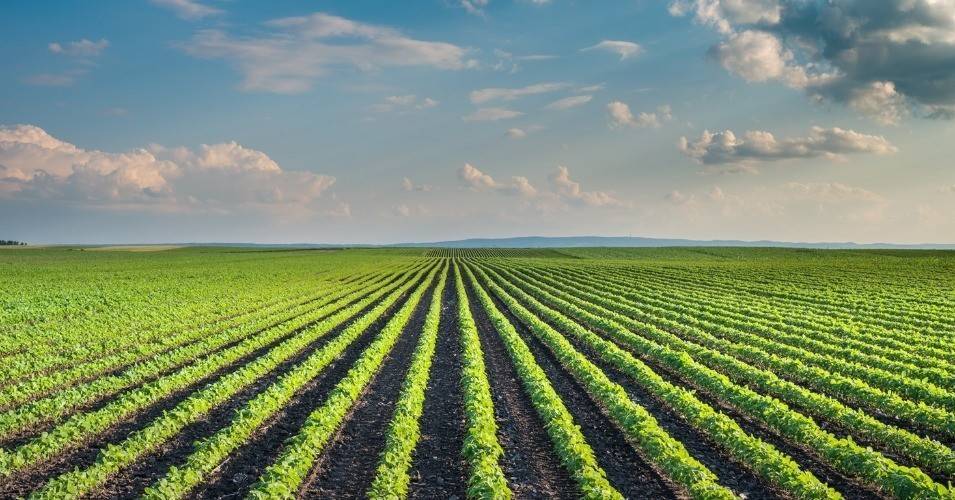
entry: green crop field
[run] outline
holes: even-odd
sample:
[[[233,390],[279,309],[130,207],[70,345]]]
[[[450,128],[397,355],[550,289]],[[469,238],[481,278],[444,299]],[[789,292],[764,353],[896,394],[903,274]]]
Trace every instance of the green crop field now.
[[[955,498],[955,253],[939,251],[842,251],[724,248],[477,250],[423,249],[304,250],[177,247],[17,248],[0,251],[0,498],[353,498]]]

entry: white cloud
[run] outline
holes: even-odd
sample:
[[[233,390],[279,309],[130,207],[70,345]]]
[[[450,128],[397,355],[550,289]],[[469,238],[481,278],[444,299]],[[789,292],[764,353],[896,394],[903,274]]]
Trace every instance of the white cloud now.
[[[848,103],[850,107],[882,124],[896,124],[908,115],[908,109],[905,98],[896,91],[895,85],[891,82],[872,82],[869,86],[852,89]]]
[[[459,177],[474,190],[491,189],[497,188],[498,184],[490,175],[486,174],[475,167],[468,163],[464,163],[466,164],[458,170]]]
[[[88,74],[95,65],[94,58],[99,57],[110,44],[105,38],[95,42],[84,38],[80,40],[62,43],[58,42],[52,42],[47,45],[48,49],[51,53],[69,57],[72,67],[59,72],[33,74],[22,79],[23,83],[30,85],[52,87],[65,87],[73,85],[78,79]]]
[[[221,10],[204,4],[196,0],[151,0],[153,4],[171,10],[179,17],[186,20],[196,20],[213,15],[222,14]]]
[[[506,131],[507,136],[512,139],[522,139],[526,137],[528,133],[524,130],[519,128],[511,128]]]
[[[44,73],[28,76],[22,81],[30,85],[52,87],[65,87],[74,84],[77,78],[86,72],[66,72],[60,74]]]
[[[534,206],[538,211],[548,212],[555,209],[565,209],[569,206],[612,207],[627,207],[631,205],[618,199],[610,193],[601,191],[584,191],[579,183],[571,179],[568,168],[560,165],[555,172],[548,177],[553,190],[542,190],[534,186],[525,176],[511,176],[510,182],[501,182],[469,164],[465,164],[458,172],[459,178],[474,192],[492,192],[519,197],[528,206]]]
[[[51,53],[81,58],[90,58],[99,56],[109,45],[108,40],[104,39],[95,42],[84,38],[80,40],[65,43],[53,42],[47,45]]]
[[[801,137],[778,140],[771,133],[764,131],[747,131],[741,138],[729,130],[713,133],[705,130],[698,140],[691,142],[686,137],[682,137],[679,144],[680,150],[686,155],[705,165],[736,164],[749,162],[822,157],[836,159],[848,154],[870,153],[883,155],[896,152],[897,148],[882,136],[862,134],[857,132],[836,127],[827,129],[813,126],[808,137]]]
[[[686,204],[695,201],[695,195],[688,195],[678,190],[674,190],[664,196],[664,199],[678,205]]]
[[[627,41],[604,40],[594,45],[580,50],[585,51],[599,50],[611,52],[619,55],[621,61],[622,61],[639,54],[643,51],[642,47],[636,43]]]
[[[601,83],[601,84],[588,85],[577,88],[576,92],[587,94],[590,94],[601,91],[605,89],[605,84]]]
[[[666,105],[659,106],[656,111],[651,113],[641,112],[635,116],[631,111],[628,105],[620,101],[614,101],[606,105],[611,122],[611,127],[631,127],[646,128],[650,127],[655,128],[660,127],[662,122],[672,120],[672,112],[670,106]]]
[[[188,54],[205,59],[223,59],[236,67],[243,76],[241,87],[246,90],[265,91],[279,93],[301,93],[309,90],[314,81],[338,66],[351,66],[365,71],[383,67],[428,67],[446,70],[457,70],[475,66],[474,61],[465,59],[466,50],[453,44],[412,39],[391,28],[362,23],[323,13],[316,13],[308,16],[275,19],[264,24],[272,33],[246,37],[233,36],[220,30],[202,30],[182,47]]]
[[[566,110],[583,105],[591,101],[593,97],[592,95],[581,95],[577,96],[572,96],[560,99],[551,103],[546,106],[546,109],[559,110]]]
[[[827,100],[844,104],[883,124],[895,124],[917,111],[919,116],[935,119],[955,119],[955,2],[947,0],[836,1],[814,2],[795,0],[675,0],[669,7],[673,15],[694,14],[695,21],[714,26],[726,39],[710,50],[727,70],[749,81],[780,81],[793,88],[803,89],[815,103]]]
[[[402,203],[395,206],[392,212],[395,215],[401,217],[409,217],[426,215],[430,212],[426,208],[420,205],[410,205]]]
[[[729,33],[733,31],[732,25],[737,23],[748,24],[754,24],[761,23],[771,25],[780,23],[782,7],[779,0],[673,0],[669,6],[669,13],[674,16],[684,16],[692,13],[696,22],[712,26],[722,33]]]
[[[402,181],[402,189],[409,192],[415,191],[420,192],[430,192],[434,190],[434,186],[429,184],[415,184],[409,177],[404,177]]]
[[[372,110],[378,112],[389,112],[399,110],[418,109],[418,110],[434,108],[438,106],[440,102],[429,97],[420,99],[415,95],[395,95],[386,97],[383,102],[372,106]]]
[[[489,3],[489,0],[460,0],[460,5],[470,14],[482,16],[484,15],[484,8],[486,8]]]
[[[470,114],[463,117],[464,121],[472,122],[479,121],[495,121],[515,118],[523,115],[525,113],[505,108],[480,108]]]
[[[41,128],[27,125],[0,128],[0,197],[23,199],[40,199],[101,208],[136,208],[175,211],[205,210],[222,211],[256,208],[278,210],[294,208],[308,210],[336,180],[332,177],[301,171],[284,170],[263,152],[244,147],[234,142],[200,146],[197,150],[156,146],[120,153],[83,149],[50,136]]]
[[[830,74],[820,74],[810,75],[807,68],[796,63],[792,52],[786,49],[778,38],[771,33],[754,30],[748,30],[740,33],[733,33],[726,41],[718,44],[711,51],[725,69],[749,82],[763,82],[777,80],[793,88],[802,89],[808,86],[820,84],[832,78]]]
[[[798,198],[808,199],[813,201],[834,203],[848,201],[863,201],[878,202],[885,201],[882,196],[864,188],[850,186],[836,182],[814,182],[806,183],[793,182],[785,184],[784,187]]]
[[[601,191],[583,191],[579,183],[574,181],[570,178],[569,169],[564,166],[558,166],[557,171],[549,177],[555,187],[557,195],[564,199],[569,201],[582,203],[589,206],[600,207],[619,207],[627,205],[609,193]]]
[[[519,88],[488,88],[475,90],[470,93],[470,99],[473,104],[484,104],[494,100],[511,101],[523,96],[534,95],[558,91],[569,87],[569,83],[551,82],[531,85]]]
[[[458,170],[459,177],[474,191],[493,191],[505,194],[515,195],[525,198],[532,198],[538,195],[538,190],[532,185],[526,177],[518,176],[512,176],[510,183],[502,183],[468,163]]]

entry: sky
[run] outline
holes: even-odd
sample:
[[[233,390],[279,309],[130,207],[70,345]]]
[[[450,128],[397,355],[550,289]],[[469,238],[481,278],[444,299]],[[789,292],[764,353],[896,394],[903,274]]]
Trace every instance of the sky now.
[[[122,0],[37,2],[9,0],[0,9],[0,238],[38,243],[289,242],[334,243],[389,243],[482,237],[595,235],[829,242],[955,243],[955,0],[450,0],[378,1]]]

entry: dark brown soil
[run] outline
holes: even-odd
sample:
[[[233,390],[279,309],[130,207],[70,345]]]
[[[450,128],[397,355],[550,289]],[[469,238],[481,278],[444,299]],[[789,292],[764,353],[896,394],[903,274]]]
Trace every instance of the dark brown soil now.
[[[549,349],[533,335],[521,321],[511,313],[501,301],[488,290],[498,308],[507,318],[531,350],[536,360],[561,398],[593,450],[599,464],[606,473],[611,484],[626,497],[675,498],[682,495],[681,488],[673,484],[653,466],[630,444],[625,436],[606,414],[598,403],[592,399],[574,377],[562,367]]]
[[[593,331],[631,353],[648,364],[658,374],[672,384],[687,387],[694,391],[697,398],[725,414],[737,422],[745,432],[772,445],[795,460],[803,470],[811,472],[818,478],[850,499],[863,499],[880,498],[879,494],[871,488],[856,480],[846,476],[822,461],[802,445],[790,443],[762,423],[743,414],[725,402],[712,397],[700,388],[653,360],[605,335],[598,329],[585,325]],[[715,469],[714,473],[720,474]],[[640,335],[638,331],[633,333]]]
[[[298,430],[308,415],[342,377],[360,353],[374,339],[374,332],[378,332],[403,300],[399,300],[366,329],[345,351],[317,377],[308,383],[298,395],[278,414],[241,447],[231,453],[229,458],[215,471],[209,483],[201,487],[195,496],[220,497],[247,491],[267,464],[262,458],[263,449],[256,446],[279,448],[288,437]],[[137,496],[145,488],[167,473],[169,467],[182,462],[192,453],[194,443],[211,435],[229,424],[235,414],[250,400],[263,391],[279,377],[288,372],[338,335],[350,324],[350,320],[337,327],[291,359],[284,362],[271,373],[217,408],[204,419],[187,427],[160,450],[139,461],[136,465],[122,472],[103,490],[104,496],[114,498]],[[353,317],[358,318],[381,301],[375,301]],[[296,426],[289,417],[294,416],[300,419]],[[277,434],[280,430],[288,431],[285,436]],[[268,436],[274,438],[274,442],[268,441]]]
[[[857,480],[846,476],[821,460],[801,443],[792,443],[761,422],[743,414],[734,407],[721,400],[712,397],[701,388],[649,359],[644,359],[658,374],[672,383],[686,386],[695,390],[697,398],[719,410],[737,422],[745,432],[770,444],[796,461],[803,470],[811,472],[819,479],[841,493],[847,499],[865,499],[886,498],[872,488]]]
[[[463,391],[461,385],[462,366],[460,337],[457,312],[458,302],[454,282],[454,272],[451,268],[443,295],[441,316],[435,354],[431,368],[422,416],[420,421],[421,431],[420,439],[412,457],[412,465],[409,473],[412,479],[409,488],[409,497],[424,499],[466,497],[468,466],[462,455],[466,427]]]
[[[504,344],[468,284],[466,288],[471,311],[477,326],[489,379],[498,429],[498,439],[504,450],[501,466],[516,497],[521,498],[561,498],[570,499],[579,497],[578,489],[570,476],[560,463],[545,428],[545,423],[540,419],[522,386]]]
[[[95,462],[101,448],[123,441],[129,434],[145,427],[164,412],[175,407],[196,391],[213,381],[237,370],[250,361],[257,358],[288,338],[300,333],[316,322],[310,322],[248,355],[160,401],[106,431],[75,449],[61,453],[51,460],[20,472],[10,477],[0,479],[0,497],[22,496],[38,488],[50,478],[77,468],[83,469]],[[123,474],[131,474],[130,479],[145,475],[149,477],[159,477],[158,470],[142,469],[139,463],[147,463],[153,459],[146,457],[131,468],[137,471]],[[329,333],[292,358],[295,362],[299,361],[305,353],[309,353],[332,338],[335,332]],[[265,379],[272,380],[273,376],[269,375],[236,396],[248,400],[255,395],[245,392],[266,387],[261,385]],[[183,457],[191,450],[192,440],[182,444],[178,438],[175,443],[160,450],[160,456],[171,447],[184,449]],[[113,481],[104,491],[106,497],[115,486],[111,485],[122,481]],[[288,366],[288,361],[280,366],[279,371]],[[150,480],[142,478],[140,484]],[[189,434],[188,428],[181,434]],[[231,416],[230,411],[223,416]],[[370,304],[366,310],[374,306]],[[143,488],[149,484],[142,484]]]
[[[433,285],[422,297],[407,325],[373,380],[366,387],[361,399],[351,408],[348,416],[314,467],[308,481],[301,490],[302,495],[309,498],[343,498],[360,496],[367,491],[374,479],[379,458],[384,449],[388,430],[396,404],[422,330],[433,293],[438,293]]]

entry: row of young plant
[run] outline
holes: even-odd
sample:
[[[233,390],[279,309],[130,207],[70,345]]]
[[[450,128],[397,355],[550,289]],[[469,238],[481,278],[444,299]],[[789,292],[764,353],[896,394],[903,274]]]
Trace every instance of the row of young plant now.
[[[183,346],[153,353],[154,357],[143,356],[131,369],[122,371],[122,366],[114,366],[114,359],[102,358],[98,361],[79,364],[70,369],[32,378],[25,382],[4,388],[0,394],[0,408],[18,410],[25,403],[36,403],[39,398],[57,401],[52,408],[67,409],[82,401],[76,397],[81,394],[87,397],[103,397],[104,391],[115,391],[128,387],[130,382],[135,383],[136,378],[143,380],[149,378],[229,343],[260,330],[288,321],[328,302],[339,293],[354,291],[356,284],[349,287],[324,289],[321,296],[293,307],[272,310],[268,313],[249,318],[233,327],[217,331],[201,332],[201,336],[180,342]],[[130,344],[129,339],[118,336],[117,343]],[[377,281],[388,277],[374,275],[368,279]],[[132,379],[127,376],[127,372],[139,372]],[[69,398],[70,403],[65,403],[64,394]],[[119,379],[127,383],[117,385]],[[4,426],[0,423],[0,436]],[[149,366],[149,370],[143,370],[143,366]],[[51,407],[49,403],[40,406]],[[127,366],[133,363],[122,363]],[[101,376],[107,373],[114,375]]]
[[[936,337],[916,332],[892,332],[870,328],[856,329],[853,325],[857,323],[857,319],[841,319],[815,313],[802,307],[790,307],[785,304],[751,299],[744,301],[734,294],[727,294],[725,287],[713,287],[711,283],[690,283],[687,278],[665,274],[660,276],[650,270],[632,267],[607,269],[614,275],[642,284],[652,283],[666,290],[680,290],[680,294],[711,305],[726,305],[735,313],[751,318],[759,318],[776,328],[793,328],[792,332],[824,340],[841,346],[852,347],[864,353],[869,352],[880,354],[883,358],[892,360],[902,358],[908,363],[942,372],[951,371],[955,358],[955,352],[931,345],[940,340]]]
[[[156,499],[182,498],[198,485],[235,450],[248,440],[250,436],[290,403],[302,388],[321,373],[330,363],[336,359],[376,321],[380,318],[391,304],[386,301],[351,323],[335,338],[287,373],[237,411],[230,424],[209,437],[195,443],[193,452],[182,464],[171,467],[167,474],[144,492],[144,497]],[[406,305],[417,300],[433,278],[434,269],[410,297]]]
[[[563,283],[544,277],[525,274],[520,270],[514,270],[520,277],[546,289],[601,317],[610,317],[660,344],[689,353],[710,367],[726,374],[739,384],[757,388],[765,393],[778,398],[822,419],[836,424],[844,430],[870,442],[877,443],[880,448],[905,457],[920,467],[946,475],[955,474],[955,452],[936,441],[918,436],[908,431],[883,423],[861,411],[847,407],[831,397],[811,391],[777,376],[774,372],[749,365],[735,358],[705,346],[685,340],[667,330],[675,331],[680,328],[692,330],[692,327],[681,327],[675,323],[662,323],[658,329],[632,307],[623,303],[612,294],[603,293],[581,282]],[[700,336],[705,336],[705,332],[698,332]]]
[[[154,258],[116,255],[104,260],[88,254],[73,254],[52,260],[38,259],[35,265],[10,268],[4,279],[25,283],[13,295],[4,297],[4,307],[0,311],[21,317],[19,323],[5,325],[4,335],[0,335],[0,352],[42,353],[75,352],[82,357],[103,353],[102,341],[110,341],[119,332],[135,332],[141,337],[166,334],[226,315],[249,309],[262,302],[263,297],[296,295],[314,290],[315,278],[299,270],[285,270],[277,260],[243,258],[243,262],[234,262],[232,255],[197,267],[195,259],[164,255],[160,266]],[[314,260],[303,264],[302,269],[334,271],[333,263]],[[276,276],[286,277],[281,281],[270,279]]]
[[[765,276],[737,276],[734,281],[733,275],[714,275],[701,280],[699,273],[683,269],[671,269],[661,270],[643,266],[607,266],[611,269],[631,274],[642,281],[652,278],[665,282],[670,286],[683,286],[718,296],[725,295],[727,290],[732,290],[741,300],[740,304],[750,303],[769,304],[786,315],[780,319],[810,327],[819,322],[837,327],[849,323],[862,326],[868,334],[879,340],[888,339],[904,342],[907,338],[905,332],[912,332],[927,341],[938,341],[939,337],[935,335],[923,334],[923,330],[911,325],[890,329],[874,325],[863,325],[864,320],[871,319],[865,313],[852,310],[820,312],[804,304],[771,297],[769,298],[728,287],[731,283],[748,282],[759,283],[763,286],[772,286],[765,283],[769,279]],[[872,301],[872,295],[878,295],[882,290],[882,286],[867,286],[856,283],[856,288],[852,293],[863,294],[866,300]],[[816,278],[815,284],[807,284],[805,288],[816,290],[826,285],[826,278]],[[900,316],[904,316],[914,305],[908,301],[905,306],[896,312]],[[953,305],[941,309],[934,315],[942,316],[950,311]],[[808,315],[790,316],[795,310]],[[908,292],[914,284],[907,280]],[[850,293],[850,289],[846,289],[842,293]]]
[[[393,287],[388,287],[369,294],[359,302],[349,303],[341,300],[320,308],[291,324],[285,324],[248,339],[214,356],[200,360],[172,374],[162,377],[123,394],[95,411],[74,414],[64,422],[51,430],[12,450],[0,450],[0,475],[6,476],[79,446],[92,437],[100,434],[116,424],[178,392],[183,390],[212,375],[224,368],[277,342],[281,342],[256,360],[269,359],[270,353],[286,353],[290,349],[303,347],[347,320],[388,292]],[[411,286],[409,281],[403,287]]]
[[[778,355],[779,350],[771,345],[753,346],[726,340],[738,332],[724,326],[698,320],[690,315],[677,313],[640,301],[628,300],[622,296],[628,293],[625,287],[607,285],[602,282],[565,278],[556,270],[549,275],[566,283],[588,283],[618,301],[624,301],[633,310],[628,314],[671,330],[680,336],[732,355],[739,359],[777,373],[800,384],[836,398],[848,404],[882,414],[892,415],[918,428],[955,437],[955,415],[943,409],[902,398],[897,394],[874,388],[856,379],[832,372],[820,367],[807,365],[797,359],[791,359]]]
[[[491,390],[484,361],[484,354],[458,263],[455,260],[454,267],[458,324],[460,332],[460,343],[462,350],[462,385],[464,400],[464,411],[467,421],[467,425],[462,452],[469,465],[468,494],[469,498],[486,499],[508,499],[513,496],[500,464],[504,451],[497,438],[497,427]]]
[[[503,270],[510,281],[503,279],[490,268],[486,268],[488,275],[509,294],[543,320],[534,319],[534,315],[528,314],[528,320],[534,323],[533,329],[546,331],[547,336],[556,339],[563,333],[571,335],[597,355],[604,362],[626,374],[655,397],[669,406],[676,414],[704,433],[737,463],[751,469],[765,481],[798,498],[810,499],[829,498],[841,498],[840,494],[829,488],[811,473],[801,469],[797,463],[771,445],[746,433],[735,421],[696,398],[691,391],[667,382],[649,367],[626,351],[588,330],[559,312],[583,318],[605,330],[615,328],[614,324],[585,311],[526,282],[522,282]],[[551,304],[556,310],[544,305],[536,297]]]
[[[78,365],[95,362],[108,367],[121,366],[123,362],[130,363],[166,345],[173,345],[174,339],[188,340],[223,327],[234,325],[258,311],[265,312],[287,306],[300,297],[282,297],[233,315],[215,318],[210,321],[191,326],[186,326],[194,322],[194,318],[182,318],[181,322],[169,325],[176,330],[159,333],[159,328],[152,332],[137,331],[136,335],[140,342],[130,344],[127,337],[118,333],[107,336],[85,345],[75,345],[65,349],[59,346],[52,346],[39,342],[28,350],[5,358],[0,366],[0,388],[5,390],[25,378],[31,380],[54,371],[58,374],[78,367]]]
[[[371,498],[407,498],[410,479],[409,471],[414,451],[420,439],[420,419],[423,412],[426,392],[439,332],[443,295],[447,283],[448,263],[445,262],[428,308],[423,328],[397,402],[386,436],[385,446],[377,466],[375,477],[366,495]],[[446,395],[434,395],[431,397],[446,397]]]
[[[51,499],[86,495],[103,484],[114,474],[133,464],[147,453],[173,438],[188,425],[203,418],[217,406],[223,403],[271,372],[282,363],[293,357],[340,325],[344,324],[366,307],[358,307],[365,301],[361,301],[274,347],[261,356],[197,391],[143,428],[134,432],[121,443],[101,449],[92,465],[84,469],[77,469],[56,477],[30,496],[36,499]],[[384,313],[408,291],[419,284],[421,276],[427,271],[423,270],[416,276],[393,291],[370,312],[376,317]],[[351,339],[328,343],[343,350],[359,333],[352,333]],[[366,321],[367,313],[356,321]],[[368,318],[366,326],[374,320]]]
[[[843,324],[825,324],[804,311],[798,316],[793,316],[773,304],[750,302],[743,302],[727,293],[709,292],[676,280],[658,279],[628,270],[606,269],[596,268],[591,276],[622,280],[635,289],[651,293],[659,291],[679,291],[682,303],[716,314],[724,314],[738,320],[746,320],[759,323],[762,327],[795,335],[806,340],[832,354],[856,361],[865,362],[871,360],[880,367],[892,371],[903,371],[916,378],[926,378],[940,385],[952,385],[955,378],[952,374],[955,366],[945,361],[943,356],[936,357],[907,350],[884,346],[872,341],[872,336],[854,332]],[[915,343],[918,339],[909,339]]]
[[[650,462],[658,467],[677,484],[686,489],[692,498],[736,498],[732,492],[719,484],[716,475],[688,453],[682,443],[669,435],[646,409],[632,401],[622,387],[609,379],[606,374],[575,349],[569,341],[550,327],[484,275],[480,268],[474,266],[481,279],[477,283],[491,291],[519,321],[552,352],[558,361],[581,385],[584,389],[604,410],[626,437]]]
[[[586,440],[572,416],[551,384],[546,374],[536,361],[533,354],[513,326],[497,308],[490,297],[477,281],[468,266],[462,266],[472,291],[478,300],[477,306],[484,311],[497,334],[501,339],[523,387],[546,430],[559,460],[578,486],[580,496],[589,499],[624,499],[623,495],[610,484],[605,472],[599,465],[593,450]]]
[[[930,259],[913,259],[908,263],[916,263],[916,267],[906,267],[907,263],[897,259],[854,264],[849,260],[814,259],[809,262],[797,265],[786,265],[778,260],[768,267],[750,266],[733,266],[731,273],[721,273],[720,277],[732,280],[732,276],[740,276],[754,292],[770,292],[781,298],[828,306],[840,306],[848,310],[874,311],[889,319],[901,313],[910,312],[912,316],[903,320],[919,319],[951,325],[951,320],[939,316],[938,312],[952,308],[955,304],[944,295],[938,293],[941,288],[949,287],[952,283],[937,279],[938,261],[934,262]],[[764,283],[746,278],[751,277],[767,278]]]
[[[343,378],[332,390],[324,402],[308,416],[301,428],[296,434],[287,440],[280,456],[268,466],[253,487],[248,497],[253,498],[295,498],[313,467],[317,459],[328,444],[366,388],[378,373],[387,355],[395,345],[433,279],[433,274],[415,291],[398,312],[393,315],[375,339],[362,353]],[[441,291],[435,291],[439,301]]]
[[[955,408],[955,394],[924,378],[927,374],[921,371],[917,379],[905,373],[905,365],[870,354],[836,348],[829,344],[815,340],[803,334],[794,334],[766,327],[750,317],[736,314],[726,305],[711,308],[688,302],[682,296],[678,298],[668,297],[664,300],[657,291],[641,292],[628,281],[597,272],[590,276],[594,279],[598,279],[610,285],[627,287],[627,296],[681,314],[689,315],[701,321],[724,326],[734,333],[726,336],[731,340],[774,350],[778,354],[862,380],[874,387],[895,392],[916,401],[921,401],[946,409]],[[944,383],[949,383],[954,375],[943,372],[940,376]],[[909,366],[908,371],[919,372],[918,368]]]
[[[33,346],[21,356],[8,357],[0,368],[0,380],[4,381],[0,386],[5,389],[27,376],[31,383],[39,376],[52,372],[65,384],[69,382],[68,373],[78,370],[90,373],[83,365],[94,363],[100,366],[103,371],[113,371],[156,354],[185,344],[208,335],[212,335],[274,313],[306,305],[325,296],[328,292],[346,284],[328,276],[306,291],[295,290],[276,299],[272,296],[263,296],[252,302],[246,309],[221,313],[213,318],[201,319],[186,317],[163,327],[136,331],[137,343],[128,342],[129,332],[114,332],[93,342],[79,343],[68,347],[43,345]],[[380,273],[376,268],[362,272],[356,269],[359,280],[367,280]]]
[[[926,315],[919,321],[912,317],[918,308],[917,304],[911,302],[888,313],[879,306],[870,306],[871,294],[868,290],[846,289],[844,295],[859,295],[858,300],[848,303],[844,302],[842,297],[829,293],[824,297],[805,294],[781,293],[769,288],[750,285],[758,280],[740,274],[740,269],[734,267],[731,273],[721,274],[707,272],[707,280],[702,280],[699,273],[691,270],[674,271],[673,275],[704,286],[719,287],[760,300],[766,300],[776,304],[790,306],[798,310],[806,310],[820,315],[859,322],[878,327],[880,333],[904,340],[896,332],[910,332],[925,336],[930,340],[937,337],[953,339],[949,326],[933,322],[933,320],[945,316],[936,312]],[[815,290],[829,278],[823,278],[818,281],[807,283],[804,288]],[[905,281],[911,285],[911,277]]]
[[[551,298],[556,308],[565,303],[564,313],[603,333],[647,360],[665,367],[700,388],[766,424],[794,442],[806,444],[817,454],[846,474],[863,478],[887,491],[906,496],[906,492],[951,493],[917,469],[901,466],[873,450],[857,445],[850,439],[841,439],[822,429],[811,419],[789,408],[777,399],[755,393],[753,388],[812,411],[823,419],[865,437],[909,458],[923,467],[950,476],[955,470],[955,453],[943,445],[884,424],[860,412],[845,407],[830,398],[813,393],[781,379],[771,372],[764,371],[702,346],[688,342],[651,324],[640,322],[628,316],[628,307],[611,296],[594,294],[587,285],[578,283],[549,285],[539,278],[515,271],[515,282],[529,289],[538,288],[542,299]],[[735,383],[725,376],[732,376]]]
[[[229,351],[223,349],[245,339],[269,332],[284,335],[321,318],[314,313],[331,304],[344,305],[365,295],[370,288],[389,283],[389,275],[383,275],[388,279],[383,283],[370,282],[362,286],[353,286],[331,292],[323,299],[310,305],[311,310],[296,310],[256,322],[251,322],[234,331],[207,338],[200,342],[168,352],[120,373],[96,378],[92,381],[26,404],[17,408],[0,413],[0,439],[7,439],[59,420],[77,410],[149,381],[168,374],[173,370],[211,358],[215,369],[228,363],[250,351],[246,348]],[[277,337],[266,335],[271,340]]]

